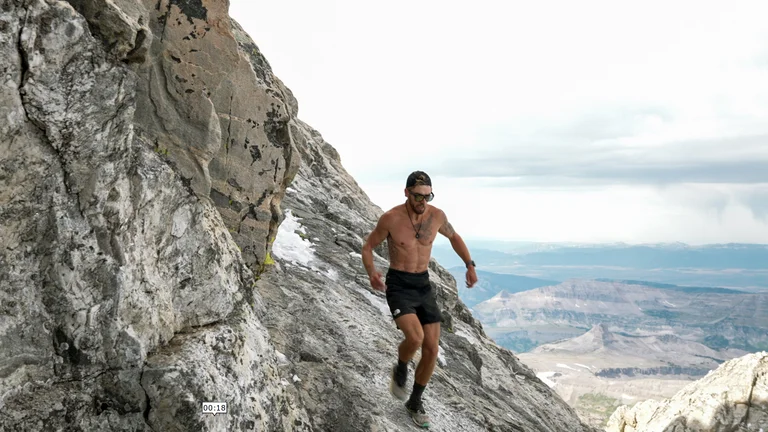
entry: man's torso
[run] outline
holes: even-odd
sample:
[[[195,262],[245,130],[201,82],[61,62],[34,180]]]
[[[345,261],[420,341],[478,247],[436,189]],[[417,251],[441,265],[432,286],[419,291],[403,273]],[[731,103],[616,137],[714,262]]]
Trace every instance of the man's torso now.
[[[416,273],[422,272],[427,270],[431,253],[432,245],[442,223],[442,211],[430,205],[423,215],[420,222],[412,222],[404,206],[400,205],[391,210],[391,220],[388,227],[389,233],[387,239],[389,255],[390,268],[407,272]]]

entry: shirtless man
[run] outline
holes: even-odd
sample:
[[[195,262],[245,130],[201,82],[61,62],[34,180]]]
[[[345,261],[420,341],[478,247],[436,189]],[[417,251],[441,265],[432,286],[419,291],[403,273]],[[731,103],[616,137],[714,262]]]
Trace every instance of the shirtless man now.
[[[433,242],[439,232],[448,238],[453,248],[467,266],[465,285],[471,288],[477,281],[475,265],[463,240],[454,230],[443,211],[433,206],[426,205],[434,198],[430,177],[422,171],[415,171],[407,177],[405,192],[406,202],[393,208],[382,215],[375,228],[368,237],[362,251],[362,259],[372,287],[377,290],[385,291],[388,304],[396,325],[403,332],[405,339],[399,346],[397,364],[392,367],[390,390],[397,399],[406,400],[407,394],[406,383],[408,371],[408,363],[418,349],[422,348],[422,355],[416,369],[412,392],[405,405],[415,423],[422,427],[429,427],[430,420],[423,407],[421,396],[434,370],[438,354],[441,314],[429,281],[428,266]],[[382,274],[375,268],[373,260],[373,249],[386,239],[388,240],[389,260],[390,266],[386,276],[386,284],[382,279]]]

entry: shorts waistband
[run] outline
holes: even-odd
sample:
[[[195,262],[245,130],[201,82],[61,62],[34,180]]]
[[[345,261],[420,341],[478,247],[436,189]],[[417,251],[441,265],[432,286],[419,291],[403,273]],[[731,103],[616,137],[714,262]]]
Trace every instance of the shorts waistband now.
[[[389,268],[387,274],[391,274],[399,276],[412,277],[417,278],[424,277],[428,277],[429,275],[429,271],[427,270],[420,272],[416,273],[403,271],[395,269]]]

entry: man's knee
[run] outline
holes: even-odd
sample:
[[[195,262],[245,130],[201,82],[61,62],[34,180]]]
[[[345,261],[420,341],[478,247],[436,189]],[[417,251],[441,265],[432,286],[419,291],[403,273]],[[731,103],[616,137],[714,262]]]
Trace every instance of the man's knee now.
[[[435,328],[432,324],[425,327],[423,344],[422,347],[422,355],[432,359],[436,359],[438,355],[439,351],[439,327]]]
[[[416,348],[420,347],[424,339],[424,332],[415,314],[407,314],[396,319],[398,326],[404,334],[406,344]]]
[[[437,340],[424,340],[422,347],[422,356],[432,359],[436,359],[438,357],[439,349],[439,345]]]
[[[419,328],[412,331],[406,334],[406,339],[408,343],[418,347],[422,346],[424,339],[424,335],[423,331]]]

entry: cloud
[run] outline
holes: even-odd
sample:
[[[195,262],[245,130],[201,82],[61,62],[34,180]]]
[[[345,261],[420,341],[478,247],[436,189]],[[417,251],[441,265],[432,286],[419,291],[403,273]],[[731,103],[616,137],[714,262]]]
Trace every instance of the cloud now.
[[[684,183],[722,183],[749,184],[768,183],[768,135],[751,136],[687,141],[665,144],[646,145],[633,143],[628,145],[621,142],[586,144],[575,146],[570,143],[517,145],[499,149],[493,154],[487,154],[464,158],[449,158],[430,167],[430,174],[451,177],[488,177],[498,179],[501,186],[547,186],[561,185],[629,184],[664,185]]]
[[[748,208],[750,209],[755,220],[768,224],[768,184],[763,184],[751,189],[740,191],[737,195],[739,201]]]
[[[690,208],[699,211],[715,211],[720,222],[722,222],[724,212],[728,206],[732,203],[734,194],[732,185],[705,184],[681,184],[660,188],[658,192],[666,200],[665,205],[669,207],[679,207]]]
[[[658,106],[620,106],[607,109],[595,109],[562,124],[551,124],[537,131],[537,135],[548,140],[559,141],[568,141],[572,143],[604,141],[635,136],[656,124],[671,123],[674,119],[674,114],[671,110]],[[588,111],[590,107],[584,107]]]
[[[755,0],[724,6],[691,0],[676,2],[653,0],[632,5],[606,0],[542,2],[408,2],[396,0],[383,7],[374,3],[348,0],[255,3],[245,0],[231,0],[231,11],[267,56],[276,73],[293,91],[302,106],[298,116],[318,130],[340,153],[344,166],[375,202],[385,208],[402,202],[404,180],[412,170],[425,170],[432,176],[437,197],[434,205],[445,206],[458,226],[482,236],[554,240],[726,242],[731,241],[768,241],[768,122],[768,28],[764,23],[768,2]],[[263,17],[292,16],[293,31],[286,33],[284,22]],[[505,225],[482,223],[483,215],[497,216]]]

